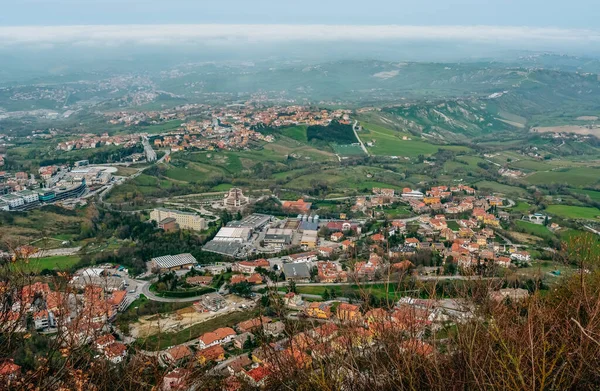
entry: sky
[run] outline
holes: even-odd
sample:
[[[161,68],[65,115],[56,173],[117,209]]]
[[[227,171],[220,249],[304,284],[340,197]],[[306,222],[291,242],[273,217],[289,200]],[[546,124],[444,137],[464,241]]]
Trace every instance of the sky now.
[[[0,26],[32,26],[142,24],[322,24],[345,25],[415,25],[419,26],[440,25],[476,25],[548,27],[568,29],[597,29],[600,4],[598,0],[371,0],[0,0]]]

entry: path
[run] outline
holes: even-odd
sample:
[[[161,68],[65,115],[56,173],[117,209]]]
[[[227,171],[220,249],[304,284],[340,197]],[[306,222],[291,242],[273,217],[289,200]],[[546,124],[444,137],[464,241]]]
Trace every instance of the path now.
[[[358,123],[358,122],[356,119],[352,127],[354,134],[360,145],[365,154],[369,157],[371,156],[364,144],[358,135],[356,128]]]

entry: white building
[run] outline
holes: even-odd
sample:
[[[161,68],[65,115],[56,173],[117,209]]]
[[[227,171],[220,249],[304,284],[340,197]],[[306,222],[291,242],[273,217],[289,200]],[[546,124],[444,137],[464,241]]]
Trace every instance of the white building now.
[[[14,194],[8,194],[1,197],[0,196],[0,200],[5,201],[3,202],[7,203],[11,210],[12,209],[17,208],[25,204],[25,200],[21,197]]]
[[[39,200],[39,194],[35,192],[28,190],[24,190],[22,191],[17,193],[18,196],[22,197],[25,203],[29,203],[36,202]]]
[[[157,208],[152,211],[150,215],[150,219],[159,223],[165,219],[169,218],[173,218],[179,226],[179,228],[200,231],[205,230],[207,227],[206,220],[199,215],[195,213],[186,212],[161,208]]]

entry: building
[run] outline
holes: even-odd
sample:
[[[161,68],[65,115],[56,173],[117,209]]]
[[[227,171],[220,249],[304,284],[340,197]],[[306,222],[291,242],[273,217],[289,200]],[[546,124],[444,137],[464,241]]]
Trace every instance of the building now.
[[[164,354],[164,359],[171,364],[176,364],[187,358],[192,357],[192,352],[187,345],[177,345],[167,350]]]
[[[232,221],[227,224],[227,227],[238,228],[249,228],[254,231],[259,230],[265,227],[273,218],[273,216],[262,214],[256,213],[252,213],[254,214],[249,215],[238,221]]]
[[[161,391],[176,391],[186,390],[188,381],[191,376],[191,372],[189,369],[178,367],[164,376],[162,382]]]
[[[219,242],[231,242],[240,243],[247,242],[251,236],[252,230],[251,228],[241,227],[233,227],[227,226],[220,229],[212,241]]]
[[[331,316],[331,305],[326,303],[320,302],[312,302],[306,307],[305,312],[307,316],[319,319],[329,319]]]
[[[282,208],[287,211],[290,211],[302,213],[307,213],[311,210],[312,203],[306,202],[305,203],[303,199],[299,199],[296,201],[283,201],[282,204]]]
[[[311,252],[307,252],[294,254],[289,255],[289,258],[292,262],[297,263],[301,263],[312,262],[317,261],[318,257],[318,252],[316,251],[309,251]]]
[[[232,268],[233,271],[249,274],[255,273],[256,267],[261,267],[268,270],[270,267],[270,262],[265,259],[259,259],[252,261],[241,261],[234,264]]]
[[[245,321],[238,323],[236,327],[240,333],[246,333],[253,332],[261,328],[272,321],[272,319],[268,317],[264,316],[259,317],[255,318]]]
[[[197,264],[197,260],[189,253],[183,253],[185,254],[172,255],[168,255],[155,258],[152,258],[150,262],[150,270],[158,269],[162,272],[182,269],[186,268],[190,268]]]
[[[285,275],[287,281],[306,282],[310,280],[310,271],[307,263],[291,263],[283,265],[283,271]]]
[[[242,189],[236,188],[231,188],[225,196],[223,201],[225,208],[232,210],[243,208],[245,206],[249,203],[249,198],[243,195]]]
[[[211,311],[218,311],[226,306],[226,302],[222,296],[216,293],[209,293],[202,296],[201,302],[203,306]]]
[[[163,220],[158,223],[158,227],[162,229],[167,232],[168,232],[174,231],[180,228],[179,227],[175,218],[170,217]]]
[[[212,346],[222,344],[230,343],[237,334],[232,328],[228,327],[224,327],[215,330],[211,332],[208,332],[199,337],[198,342],[199,347],[202,349]]]
[[[5,202],[9,207],[11,209],[16,209],[25,204],[25,200],[21,197],[14,194],[7,194],[0,197],[0,200]]]
[[[210,347],[197,351],[196,358],[200,364],[204,364],[209,361],[218,362],[222,362],[225,358],[225,351],[221,345],[215,345]]]
[[[127,346],[122,343],[118,342],[114,342],[104,347],[104,353],[107,359],[111,362],[115,364],[121,363],[127,355]]]
[[[264,244],[267,246],[286,246],[291,244],[293,235],[293,230],[291,229],[271,228],[267,230],[264,239]]]
[[[314,230],[305,230],[303,233],[301,241],[301,245],[307,248],[314,248],[317,246],[318,242],[318,231]]]
[[[184,212],[180,211],[162,208],[155,208],[150,214],[150,219],[160,224],[164,220],[170,218],[175,219],[176,222],[180,229],[186,229],[198,231],[206,230],[207,226],[206,220],[199,215],[195,213]]]

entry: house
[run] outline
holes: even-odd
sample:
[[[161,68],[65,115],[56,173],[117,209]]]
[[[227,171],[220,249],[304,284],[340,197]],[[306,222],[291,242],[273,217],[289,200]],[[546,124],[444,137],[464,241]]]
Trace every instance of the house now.
[[[219,328],[211,332],[208,332],[199,337],[198,344],[201,349],[215,345],[220,344],[225,344],[231,342],[236,335],[236,332],[232,328],[228,327]]]
[[[330,235],[330,240],[334,242],[338,242],[342,240],[344,236],[345,235],[341,232],[335,232]]]
[[[360,306],[346,303],[340,303],[338,307],[336,312],[337,318],[341,321],[353,321],[359,319],[361,315],[360,310]]]
[[[21,367],[16,364],[15,365],[13,359],[3,361],[0,365],[0,378],[6,382],[6,380],[12,380],[17,378],[21,373]]]
[[[529,253],[525,251],[517,251],[515,252],[510,255],[511,259],[523,262],[529,262],[531,258]]]
[[[308,213],[310,210],[312,203],[304,202],[303,198],[296,201],[283,201],[282,204],[282,208],[285,210],[289,211],[293,211],[301,213]]]
[[[292,254],[288,257],[290,258],[292,262],[296,263],[305,262],[312,262],[317,260],[318,258],[318,252],[316,251],[312,251],[308,252],[294,254]]]
[[[243,261],[235,263],[232,268],[233,271],[249,274],[255,273],[255,270],[258,266],[268,270],[270,267],[270,263],[265,259],[259,259],[252,261]]]
[[[415,238],[407,238],[405,241],[405,245],[408,246],[416,248],[419,248],[420,244],[419,240]]]
[[[225,351],[221,345],[216,345],[197,351],[195,356],[200,364],[204,364],[211,361],[215,362],[219,362],[225,360]]]
[[[237,348],[238,349],[243,349],[245,344],[248,339],[250,339],[250,341],[254,341],[255,338],[253,334],[249,332],[243,332],[243,333],[236,336],[233,340],[233,346]],[[219,346],[220,348],[220,345],[216,345],[214,346]]]
[[[250,276],[246,276],[239,274],[232,275],[230,281],[230,285],[233,285],[244,282],[247,282],[251,284],[260,284],[264,281],[261,275],[257,273],[255,273]]]
[[[298,307],[303,305],[303,301],[300,295],[297,294],[293,292],[290,292],[285,295],[283,299],[284,305],[294,307]]]
[[[503,267],[510,267],[511,265],[511,259],[508,257],[498,257],[495,261],[496,264]]]
[[[360,278],[366,277],[369,279],[373,279],[377,270],[379,269],[380,265],[381,257],[374,253],[372,253],[369,259],[369,261],[365,262],[356,262],[354,266],[354,271],[357,277]]]
[[[408,260],[403,260],[403,261],[395,263],[391,265],[392,269],[396,271],[406,271],[414,267],[414,264]]]
[[[106,334],[101,336],[96,339],[95,344],[96,349],[101,350],[105,348],[107,346],[111,344],[116,342],[116,341],[115,337],[111,334]]]
[[[104,348],[104,353],[108,360],[115,364],[121,363],[127,355],[127,347],[123,344],[118,342],[114,342]]]
[[[236,327],[240,333],[253,332],[260,328],[264,325],[271,322],[272,320],[271,318],[264,316],[259,317],[255,318],[249,320],[238,323]]]
[[[280,336],[285,330],[285,325],[282,321],[278,321],[278,322],[269,323],[265,325],[264,324],[263,330],[264,328],[264,333],[271,336],[276,337]]]
[[[319,319],[329,319],[331,316],[331,305],[326,303],[318,302],[312,302],[305,308],[305,312],[307,316]]]
[[[318,273],[317,275],[319,282],[324,282],[328,283],[337,282],[343,282],[347,281],[347,273],[341,270],[341,268],[336,264],[332,262],[317,262],[317,269]]]
[[[248,371],[244,371],[243,373],[253,387],[263,387],[267,378],[271,373],[271,371],[268,367],[264,366],[259,366]]]
[[[171,364],[176,364],[192,356],[192,352],[188,346],[184,345],[178,345],[169,349],[165,352],[164,357],[165,361]]]
[[[321,257],[328,258],[333,254],[334,250],[333,248],[329,247],[319,247],[317,251]]]
[[[378,233],[373,235],[372,234],[371,239],[375,242],[384,242],[385,240],[385,239],[384,235]]]
[[[355,247],[355,243],[349,240],[344,240],[342,243],[342,249],[345,250],[345,251]]]
[[[183,390],[187,389],[187,384],[191,374],[191,372],[189,369],[181,368],[176,368],[164,376],[161,387],[161,391],[176,391]]]

